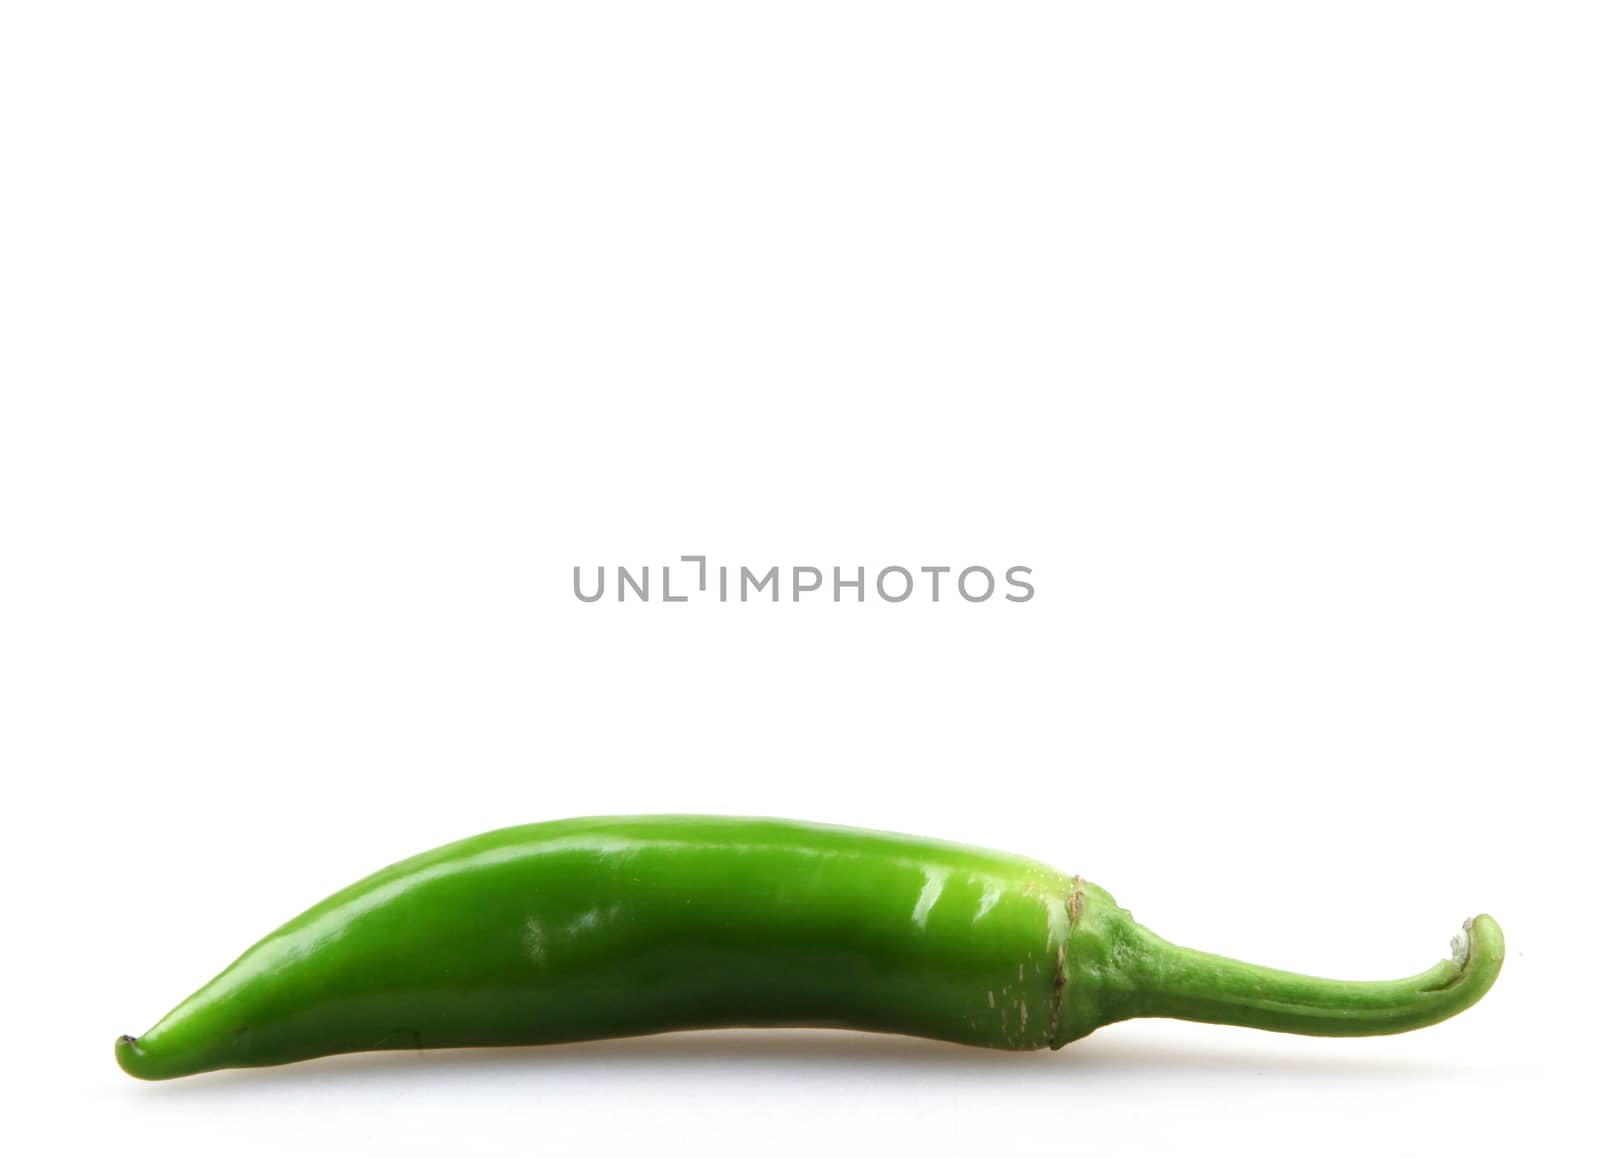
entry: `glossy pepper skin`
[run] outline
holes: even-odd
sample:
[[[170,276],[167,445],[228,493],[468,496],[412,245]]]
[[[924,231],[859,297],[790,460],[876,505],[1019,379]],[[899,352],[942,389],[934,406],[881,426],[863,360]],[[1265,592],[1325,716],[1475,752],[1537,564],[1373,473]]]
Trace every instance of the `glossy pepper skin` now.
[[[1340,983],[1255,967],[1171,945],[1144,930],[1101,889],[1027,858],[909,836],[779,820],[681,816],[574,819],[503,829],[444,846],[389,867],[326,899],[266,937],[142,1036],[118,1039],[116,1057],[128,1074],[152,1080],[358,1051],[551,1043],[713,1027],[836,1027],[899,1033],[1002,1049],[1058,1048],[1102,1025],[1132,1017],[1164,1016],[1321,1035],[1387,1034],[1429,1025],[1467,1008],[1492,986],[1504,955],[1500,929],[1487,915],[1471,920],[1453,958],[1416,977],[1393,983]]]

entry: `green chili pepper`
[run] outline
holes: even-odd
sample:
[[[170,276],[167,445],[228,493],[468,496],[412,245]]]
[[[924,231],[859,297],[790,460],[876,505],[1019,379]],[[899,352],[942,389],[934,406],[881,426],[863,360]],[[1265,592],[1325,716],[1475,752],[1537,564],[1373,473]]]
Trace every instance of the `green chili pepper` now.
[[[265,938],[141,1037],[119,1038],[115,1056],[129,1074],[149,1080],[356,1051],[550,1043],[710,1027],[835,1027],[899,1033],[1003,1049],[1059,1048],[1103,1025],[1136,1017],[1168,1017],[1314,1035],[1385,1035],[1436,1023],[1473,1005],[1493,984],[1504,958],[1502,931],[1486,914],[1468,922],[1452,958],[1413,978],[1385,983],[1331,981],[1266,969],[1171,945],[1142,928],[1100,888],[1025,858],[914,837],[777,820],[666,816],[577,819],[499,830],[443,847],[391,866],[328,898]]]

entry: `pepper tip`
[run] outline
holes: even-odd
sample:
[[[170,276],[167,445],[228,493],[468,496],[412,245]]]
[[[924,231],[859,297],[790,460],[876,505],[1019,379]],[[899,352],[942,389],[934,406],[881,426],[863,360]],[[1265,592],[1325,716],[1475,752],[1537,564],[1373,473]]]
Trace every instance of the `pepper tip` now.
[[[135,1036],[125,1034],[118,1037],[115,1046],[116,1060],[123,1071],[132,1077],[146,1079],[152,1077],[145,1066],[146,1056]]]

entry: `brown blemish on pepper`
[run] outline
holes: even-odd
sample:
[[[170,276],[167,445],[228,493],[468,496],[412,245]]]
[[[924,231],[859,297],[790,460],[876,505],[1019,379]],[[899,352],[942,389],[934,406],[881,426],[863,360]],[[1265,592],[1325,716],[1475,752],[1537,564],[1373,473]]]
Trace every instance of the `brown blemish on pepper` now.
[[[1053,977],[1049,1012],[1048,1041],[1052,1048],[1056,1048],[1056,1038],[1065,1001],[1068,976],[1065,955],[1065,940],[1056,944],[1056,959]],[[1068,909],[1074,922],[1082,910],[1081,878],[1075,878],[1068,900]],[[1077,899],[1077,912],[1073,913],[1073,898]]]
[[[1083,880],[1080,875],[1073,878],[1070,890],[1067,899],[1067,911],[1072,922],[1076,923],[1081,917],[1084,906],[1084,895],[1082,889]]]

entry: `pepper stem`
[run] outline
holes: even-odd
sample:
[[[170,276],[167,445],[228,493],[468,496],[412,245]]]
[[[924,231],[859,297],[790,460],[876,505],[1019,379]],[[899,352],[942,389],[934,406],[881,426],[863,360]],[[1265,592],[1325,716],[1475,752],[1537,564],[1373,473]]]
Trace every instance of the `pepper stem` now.
[[[1162,1017],[1318,1036],[1358,1036],[1393,1034],[1435,1024],[1467,1009],[1486,993],[1498,976],[1504,957],[1503,933],[1493,917],[1482,914],[1468,921],[1452,943],[1454,955],[1417,976],[1390,982],[1355,982],[1324,979],[1257,966],[1174,945],[1140,929],[1138,964],[1128,964],[1132,993],[1125,995],[1128,1017]]]

